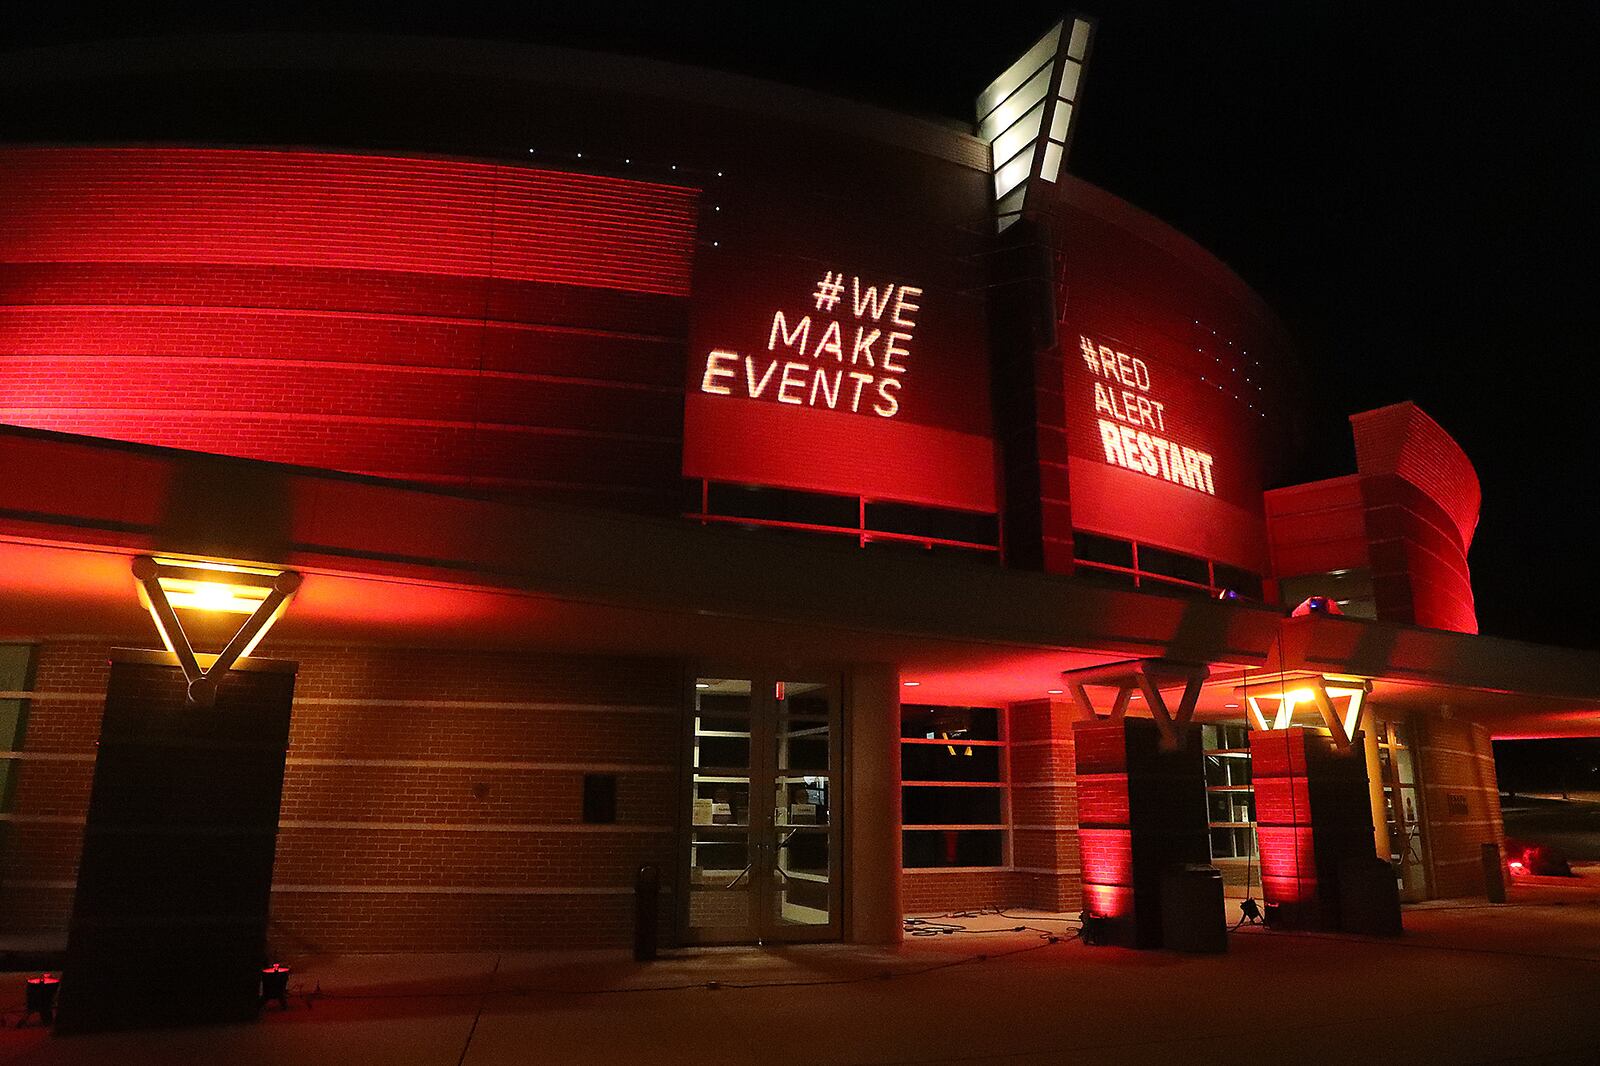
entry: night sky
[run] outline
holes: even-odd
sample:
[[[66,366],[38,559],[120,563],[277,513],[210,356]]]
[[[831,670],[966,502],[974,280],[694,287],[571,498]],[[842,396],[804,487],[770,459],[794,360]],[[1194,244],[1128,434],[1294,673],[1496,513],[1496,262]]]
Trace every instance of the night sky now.
[[[1309,394],[1302,400],[1305,444],[1290,481],[1350,473],[1355,463],[1346,415],[1395,401],[1414,399],[1463,444],[1483,480],[1484,513],[1470,557],[1483,632],[1575,646],[1600,646],[1600,576],[1592,546],[1600,502],[1590,396],[1597,321],[1593,249],[1600,154],[1591,78],[1600,46],[1600,8],[1589,4],[1343,4],[1307,0],[1186,4],[1102,0],[1083,9],[1102,20],[1069,168],[1173,224],[1227,261],[1280,312],[1299,344]],[[121,5],[115,10],[8,4],[0,28],[13,45],[164,33],[261,29],[395,32],[526,40],[640,54],[756,75],[910,111],[970,122],[973,97],[1064,10],[1052,3],[621,4],[594,1],[553,5],[405,4],[233,11],[230,5]]]

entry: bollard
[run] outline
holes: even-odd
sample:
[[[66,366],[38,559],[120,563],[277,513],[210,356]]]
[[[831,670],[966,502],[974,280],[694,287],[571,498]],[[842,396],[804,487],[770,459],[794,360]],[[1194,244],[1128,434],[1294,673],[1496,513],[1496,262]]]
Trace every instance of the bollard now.
[[[634,957],[636,961],[654,961],[657,955],[660,871],[656,865],[643,865],[638,869],[635,882]]]
[[[1505,871],[1499,845],[1495,843],[1483,843],[1481,853],[1486,886],[1487,899],[1492,903],[1502,904],[1507,902],[1507,889],[1505,879]]]

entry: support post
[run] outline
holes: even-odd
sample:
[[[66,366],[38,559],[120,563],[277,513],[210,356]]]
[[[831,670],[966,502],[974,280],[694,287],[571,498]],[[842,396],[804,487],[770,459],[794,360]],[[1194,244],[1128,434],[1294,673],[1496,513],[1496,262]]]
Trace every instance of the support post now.
[[[1388,862],[1393,852],[1392,843],[1388,830],[1381,757],[1375,719],[1369,710],[1362,713],[1365,720],[1361,725],[1363,750],[1366,767],[1368,790],[1374,830],[1374,846],[1376,856]]]
[[[849,794],[845,844],[846,940],[864,944],[898,944],[903,936],[901,853],[900,679],[897,667],[885,664],[860,664],[850,669],[845,723]]]

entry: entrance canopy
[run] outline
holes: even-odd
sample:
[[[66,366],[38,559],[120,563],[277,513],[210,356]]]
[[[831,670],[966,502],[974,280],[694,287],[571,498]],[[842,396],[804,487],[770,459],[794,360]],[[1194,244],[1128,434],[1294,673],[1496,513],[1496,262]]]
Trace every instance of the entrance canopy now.
[[[1306,671],[1370,682],[1372,700],[1483,720],[1499,736],[1600,735],[1600,655],[1378,622],[1323,616],[1288,619],[1277,608],[1099,587],[1089,582],[894,548],[848,544],[547,505],[510,504],[362,477],[6,427],[0,436],[0,640],[85,635],[151,643],[157,637],[137,595],[132,559],[150,553],[293,568],[305,580],[263,650],[280,641],[357,641],[376,644],[510,648],[683,657],[747,656],[801,663],[883,662],[898,666],[907,702],[980,705],[1069,696],[1062,672],[1144,658],[1202,664],[1207,672],[1194,703],[1197,718],[1241,717],[1239,686],[1268,684],[1272,675]],[[225,643],[238,621],[227,616],[191,625],[196,646]],[[1090,697],[1110,702],[1116,693],[1088,685]]]

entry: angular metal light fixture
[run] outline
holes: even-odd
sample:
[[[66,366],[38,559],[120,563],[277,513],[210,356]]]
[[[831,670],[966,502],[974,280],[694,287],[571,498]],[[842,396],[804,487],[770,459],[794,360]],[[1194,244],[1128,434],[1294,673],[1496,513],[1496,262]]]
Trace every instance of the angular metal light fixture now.
[[[140,600],[149,611],[166,649],[176,657],[188,683],[187,700],[192,705],[206,707],[214,704],[219,679],[240,659],[248,657],[284,611],[288,601],[303,580],[298,572],[232,564],[141,556],[134,559],[131,570],[139,583]],[[176,611],[193,610],[247,615],[244,622],[210,664],[203,668]]]

